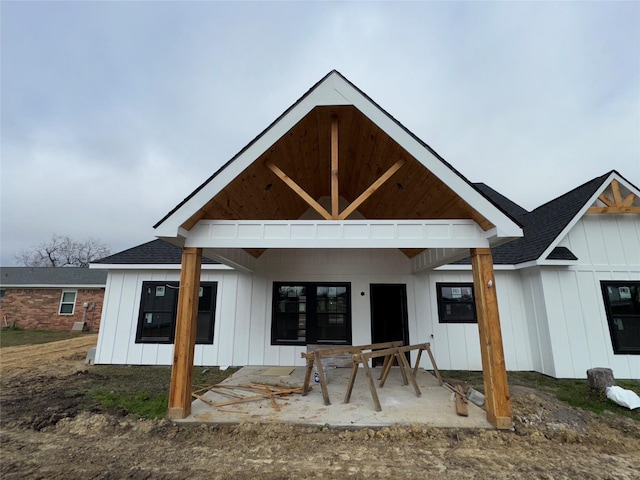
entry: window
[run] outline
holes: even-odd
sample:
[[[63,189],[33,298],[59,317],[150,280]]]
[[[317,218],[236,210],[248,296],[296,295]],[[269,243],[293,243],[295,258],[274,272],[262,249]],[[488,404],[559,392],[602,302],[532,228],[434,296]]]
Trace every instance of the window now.
[[[173,343],[174,339],[179,287],[179,282],[143,282],[138,325],[136,339],[136,343]],[[196,340],[196,344],[212,344],[213,340],[217,286],[217,282],[201,282],[200,286]]]
[[[439,320],[440,323],[477,323],[476,309],[475,305],[473,283],[436,283]]]
[[[640,354],[640,281],[603,281],[601,284],[614,353],[619,354]]]
[[[351,344],[351,323],[350,284],[346,283],[274,283],[273,296],[272,329],[272,344],[277,345],[336,344]]]
[[[63,291],[62,294],[59,309],[59,315],[73,315],[74,311],[77,292],[75,291]]]

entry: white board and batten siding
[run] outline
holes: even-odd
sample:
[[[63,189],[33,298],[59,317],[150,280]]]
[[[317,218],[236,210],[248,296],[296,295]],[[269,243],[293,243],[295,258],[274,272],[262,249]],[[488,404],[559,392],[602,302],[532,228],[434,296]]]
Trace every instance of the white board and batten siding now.
[[[549,340],[552,346],[552,356],[555,367],[553,371],[543,372],[560,378],[585,378],[587,369],[606,366],[612,369],[616,378],[640,379],[640,355],[614,354],[600,282],[614,280],[640,280],[640,215],[610,215],[590,214],[582,217],[562,240],[559,245],[569,248],[578,258],[577,264],[566,268],[540,267],[540,273],[546,310]]]
[[[202,271],[201,281],[218,281],[213,345],[196,345],[194,359],[195,366],[226,365],[305,365],[300,353],[307,351],[305,346],[271,345],[271,322],[273,282],[347,282],[351,284],[352,326],[352,344],[371,344],[370,283],[406,284],[410,342],[427,341],[416,314],[411,262],[398,249],[295,249],[287,250],[269,249],[259,258],[252,274],[233,271]],[[110,270],[96,358],[96,363],[113,364],[148,364],[171,365],[174,345],[161,344],[135,343],[143,281],[179,281],[179,267],[174,270]]]
[[[101,325],[96,354],[96,364],[171,365],[173,356],[173,344],[135,343],[143,281],[157,281],[178,282],[180,278],[180,269],[173,270],[109,270],[102,317],[105,323]],[[251,290],[251,275],[229,270],[203,270],[201,277],[202,282],[217,282],[217,291],[213,345],[195,345],[194,365],[227,365],[234,364],[233,359],[246,360],[248,349],[246,345],[236,345],[235,335],[237,331],[245,331],[250,317],[251,306],[244,296],[247,289]]]
[[[354,345],[371,343],[371,329],[370,284],[406,284],[409,334],[412,343],[418,336],[418,321],[415,308],[416,302],[413,293],[413,279],[410,260],[396,249],[270,249],[265,252],[256,263],[253,280],[251,330],[251,352],[248,360],[251,365],[304,365],[305,361],[301,357],[301,353],[306,351],[306,346],[293,346],[271,345],[271,322],[273,282],[346,282],[351,284],[352,341]]]
[[[474,323],[439,323],[436,283],[473,283],[473,277],[469,268],[459,271],[433,271],[423,274],[416,275],[414,285],[417,302],[416,308],[419,318],[427,320],[419,323],[418,336],[431,343],[433,353],[439,368],[457,370],[482,370],[478,325]],[[525,306],[521,286],[518,280],[518,271],[496,271],[495,275],[502,335],[506,366],[508,370],[533,370],[529,330],[526,321]]]

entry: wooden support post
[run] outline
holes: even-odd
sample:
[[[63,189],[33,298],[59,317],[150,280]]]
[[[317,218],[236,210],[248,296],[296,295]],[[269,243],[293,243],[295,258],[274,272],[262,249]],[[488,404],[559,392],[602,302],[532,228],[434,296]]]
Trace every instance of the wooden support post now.
[[[306,396],[310,389],[309,385],[313,367],[314,365],[314,358],[316,358],[312,355],[305,358],[307,364],[305,373],[305,377],[303,385],[303,389],[302,396]]]
[[[491,250],[488,248],[470,249],[473,274],[476,308],[477,312],[485,392],[487,420],[498,429],[511,429],[513,425],[512,421],[509,389],[507,379],[500,324],[492,257]]]
[[[331,123],[331,206],[331,215],[333,220],[339,220],[339,183],[338,140],[338,119],[336,116],[332,116]]]
[[[361,361],[372,397],[374,404],[375,411],[378,412],[382,411],[381,405],[378,397],[373,378],[371,371],[368,365],[368,359],[364,358],[360,356]]]
[[[321,358],[321,353],[317,350],[314,354],[314,361],[315,365],[318,375],[321,388],[322,395],[323,397],[324,405],[331,405],[330,400],[323,369]]]
[[[191,412],[191,394],[193,374],[193,364],[197,322],[202,252],[202,248],[190,248],[184,247],[182,256],[181,274],[174,344],[174,352],[169,397],[168,417],[172,419],[181,419],[187,417]]]

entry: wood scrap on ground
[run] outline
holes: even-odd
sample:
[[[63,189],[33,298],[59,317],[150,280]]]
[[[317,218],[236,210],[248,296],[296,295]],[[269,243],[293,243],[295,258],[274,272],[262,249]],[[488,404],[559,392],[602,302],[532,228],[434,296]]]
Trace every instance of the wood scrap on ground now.
[[[209,406],[218,408],[233,405],[264,399],[269,399],[271,405],[275,411],[280,411],[280,404],[277,403],[276,398],[285,397],[294,394],[302,394],[304,388],[300,386],[288,386],[252,383],[239,385],[219,384],[207,387],[207,391],[213,389],[216,393],[233,398],[230,400],[219,402],[215,402],[195,392],[192,393],[192,396],[208,404]],[[241,414],[247,412],[237,412]]]
[[[444,386],[455,395],[456,413],[460,416],[468,417],[468,400],[461,386],[457,385],[453,385],[445,381],[443,385]]]

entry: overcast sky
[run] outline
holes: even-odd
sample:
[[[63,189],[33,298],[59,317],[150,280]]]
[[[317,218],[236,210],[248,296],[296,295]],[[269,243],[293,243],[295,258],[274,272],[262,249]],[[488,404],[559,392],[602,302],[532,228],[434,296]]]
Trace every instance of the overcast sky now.
[[[485,182],[529,210],[613,168],[640,186],[640,2],[363,3],[187,2],[1,2],[1,266],[13,265],[15,254],[57,234],[84,240],[92,236],[109,244],[114,252],[154,239],[153,225],[332,69],[337,69],[473,182]]]

